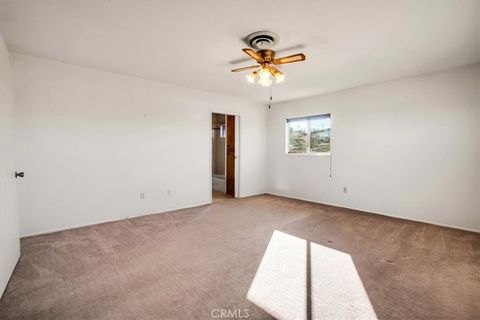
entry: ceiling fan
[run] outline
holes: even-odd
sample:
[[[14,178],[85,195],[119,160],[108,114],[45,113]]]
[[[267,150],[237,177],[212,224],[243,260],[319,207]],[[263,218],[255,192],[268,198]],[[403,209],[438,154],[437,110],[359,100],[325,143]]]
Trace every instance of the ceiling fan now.
[[[260,86],[269,87],[273,82],[273,77],[279,83],[285,79],[285,75],[275,66],[279,65],[303,61],[305,60],[305,55],[300,53],[278,58],[275,57],[276,52],[274,50],[268,49],[278,42],[278,36],[274,33],[266,31],[251,33],[246,39],[247,44],[254,48],[260,49],[256,51],[250,48],[246,48],[242,49],[245,53],[257,62],[257,65],[238,68],[231,70],[233,72],[239,72],[247,70],[256,69],[256,70],[246,76],[248,81],[251,83],[255,83],[255,79]]]

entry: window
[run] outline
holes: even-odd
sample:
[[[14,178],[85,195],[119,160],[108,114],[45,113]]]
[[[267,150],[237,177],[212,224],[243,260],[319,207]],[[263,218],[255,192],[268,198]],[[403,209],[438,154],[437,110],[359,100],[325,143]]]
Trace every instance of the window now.
[[[326,153],[330,152],[330,133],[331,129],[330,122],[330,114],[326,114],[324,115],[320,115],[307,117],[287,119],[286,123],[287,139],[287,154],[313,154]]]
[[[225,124],[221,124],[220,127],[220,138],[226,138],[226,126]]]

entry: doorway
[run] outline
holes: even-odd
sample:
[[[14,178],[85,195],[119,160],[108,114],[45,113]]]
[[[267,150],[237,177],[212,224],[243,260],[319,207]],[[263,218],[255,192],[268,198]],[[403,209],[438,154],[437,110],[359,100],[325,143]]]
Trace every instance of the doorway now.
[[[212,127],[211,160],[212,184],[212,199],[235,198],[237,189],[236,173],[238,169],[237,161],[237,151],[236,144],[238,127],[236,124],[237,116],[219,113],[212,113],[211,121]]]

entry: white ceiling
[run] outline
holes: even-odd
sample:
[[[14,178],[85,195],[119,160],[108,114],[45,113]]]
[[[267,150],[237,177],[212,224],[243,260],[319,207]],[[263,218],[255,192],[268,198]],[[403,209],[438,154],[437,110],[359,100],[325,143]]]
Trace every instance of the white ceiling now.
[[[306,48],[283,52],[287,54],[303,51],[307,57],[306,62],[283,66],[287,80],[273,88],[274,100],[287,100],[334,91],[356,86],[436,71],[479,62],[479,0],[364,0],[360,1],[316,0],[289,1],[273,0],[252,1],[244,0],[165,0],[161,1],[149,0],[0,0],[0,29],[11,51],[49,58],[64,62],[231,95],[252,98],[265,101],[267,97],[266,89],[248,84],[243,75],[230,73],[231,68],[251,64],[245,63],[233,66],[229,62],[243,57],[241,38],[254,31],[270,30],[279,34],[281,38],[277,49],[303,44]]]

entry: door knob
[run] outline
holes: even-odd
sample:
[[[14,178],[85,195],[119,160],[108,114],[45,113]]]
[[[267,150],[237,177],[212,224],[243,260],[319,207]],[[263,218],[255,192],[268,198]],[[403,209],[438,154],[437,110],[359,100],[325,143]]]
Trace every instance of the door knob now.
[[[22,177],[23,179],[24,175],[24,172],[15,172],[15,178]]]

